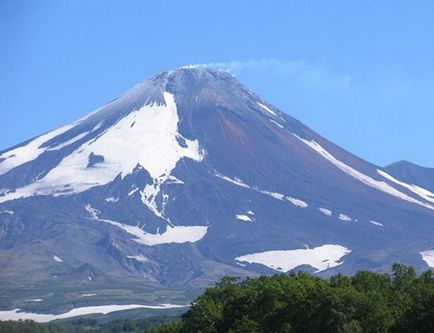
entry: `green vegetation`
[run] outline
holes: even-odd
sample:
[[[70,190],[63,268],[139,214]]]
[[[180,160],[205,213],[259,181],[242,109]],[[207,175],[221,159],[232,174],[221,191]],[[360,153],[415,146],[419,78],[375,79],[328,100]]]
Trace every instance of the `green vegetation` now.
[[[76,307],[82,307],[97,304],[158,304],[163,303],[182,304],[186,304],[197,296],[203,289],[189,288],[165,288],[157,284],[150,284],[132,279],[128,278],[113,280],[106,282],[92,281],[91,285],[88,281],[86,276],[86,282],[72,281],[67,282],[54,280],[34,282],[30,276],[30,281],[25,285],[11,281],[0,281],[0,309],[13,309],[18,308],[28,312],[53,313],[61,313],[71,310],[71,303]],[[29,302],[28,299],[43,299],[43,302]],[[83,297],[82,294],[95,294],[91,297]]]
[[[337,275],[325,280],[304,272],[243,280],[227,277],[223,279],[214,287],[206,290],[183,316],[181,321],[163,325],[153,333],[192,332],[210,333],[215,332],[338,332],[342,333],[373,332],[434,332],[434,277],[432,271],[427,271],[418,276],[412,267],[394,264],[392,275],[361,271],[352,277]]]
[[[140,333],[148,331],[164,323],[169,323],[174,320],[179,319],[177,316],[153,316],[148,318],[138,319],[119,319],[108,322],[101,322],[95,319],[83,318],[47,324],[41,324],[30,320],[22,321],[0,321],[0,332],[3,333]]]
[[[10,333],[21,332],[67,333],[72,332],[126,332],[181,333],[202,332],[200,333],[231,332],[259,333],[264,332],[337,332],[341,333],[376,332],[410,332],[415,333],[434,332],[434,273],[429,270],[417,276],[413,268],[395,263],[392,275],[361,271],[352,276],[337,275],[325,280],[304,272],[242,280],[230,277],[225,277],[198,297],[191,307],[182,317],[172,316],[150,317],[136,320],[124,319],[103,323],[99,323],[92,319],[77,319],[73,321],[49,324],[39,324],[32,322],[0,322],[0,332]],[[162,326],[154,328],[164,322]]]

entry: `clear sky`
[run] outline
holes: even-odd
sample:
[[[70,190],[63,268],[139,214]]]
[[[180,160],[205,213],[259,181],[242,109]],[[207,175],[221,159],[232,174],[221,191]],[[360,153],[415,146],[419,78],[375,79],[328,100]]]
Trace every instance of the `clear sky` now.
[[[184,1],[82,0],[70,1],[0,0],[0,150],[76,119],[102,105],[133,85],[156,73],[188,64],[218,63],[232,71],[248,87],[272,104],[293,116],[336,143],[371,162],[382,165],[403,159],[434,168],[434,2],[430,0],[375,0],[259,1],[248,0]]]

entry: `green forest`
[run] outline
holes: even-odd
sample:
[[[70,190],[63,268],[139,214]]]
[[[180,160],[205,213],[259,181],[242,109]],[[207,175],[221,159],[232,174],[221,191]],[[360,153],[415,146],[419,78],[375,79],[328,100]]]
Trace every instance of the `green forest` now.
[[[112,322],[103,327],[99,325],[75,326],[75,332],[127,332],[178,333],[195,332],[209,333],[218,332],[338,332],[347,333],[370,332],[434,332],[434,276],[431,269],[418,275],[412,267],[394,263],[391,274],[360,271],[352,276],[336,275],[328,279],[323,279],[304,272],[285,274],[240,280],[232,277],[224,277],[213,287],[209,288],[193,302],[189,310],[179,318],[167,318],[152,322],[134,321]],[[0,332],[71,332],[71,323],[42,325],[31,322],[0,322]],[[150,328],[166,320],[169,321],[156,328]],[[33,326],[33,330],[25,330],[26,326]]]

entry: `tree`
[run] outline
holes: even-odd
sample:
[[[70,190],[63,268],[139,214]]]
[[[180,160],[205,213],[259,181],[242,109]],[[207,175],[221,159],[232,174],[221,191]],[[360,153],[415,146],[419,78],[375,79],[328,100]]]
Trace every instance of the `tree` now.
[[[215,287],[209,288],[197,298],[188,312],[184,314],[180,323],[170,331],[160,331],[185,333],[194,332],[210,333],[219,332],[268,332],[272,333],[295,332],[332,332],[351,333],[364,332],[370,333],[387,332],[434,332],[434,279],[431,271],[424,272],[418,277],[412,267],[395,264],[391,275],[359,270],[354,276],[335,275],[328,280],[321,279],[311,274],[302,272],[241,280],[227,277],[218,282]]]

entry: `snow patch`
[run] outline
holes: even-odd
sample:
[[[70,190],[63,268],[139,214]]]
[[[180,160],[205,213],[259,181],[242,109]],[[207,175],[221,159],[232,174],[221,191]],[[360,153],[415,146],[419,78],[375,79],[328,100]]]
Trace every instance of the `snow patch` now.
[[[139,191],[139,188],[135,187],[128,193],[128,196],[131,196],[138,191]]]
[[[369,223],[370,223],[377,226],[383,227],[385,226],[381,223],[373,220],[370,220]]]
[[[381,170],[377,169],[377,171],[380,175],[389,180],[407,189],[416,194],[420,197],[429,202],[434,203],[434,193],[431,192],[423,188],[413,184],[409,184],[398,180],[392,176]]]
[[[434,210],[434,206],[411,197],[391,186],[386,182],[377,180],[369,176],[364,174],[353,168],[341,161],[337,159],[330,153],[314,140],[307,140],[302,138],[295,134],[292,134],[297,138],[330,162],[338,168],[352,177],[369,186],[393,196],[406,201],[417,204],[424,207]]]
[[[187,307],[184,305],[166,304],[152,305],[131,304],[127,305],[110,305],[92,306],[75,308],[65,313],[55,315],[55,314],[32,313],[26,312],[20,312],[20,309],[17,309],[5,311],[0,311],[0,320],[33,320],[42,323],[49,322],[54,320],[63,319],[91,314],[107,314],[113,312],[134,309],[140,308],[151,309],[163,309],[180,308]]]
[[[42,135],[34,139],[23,146],[7,151],[0,155],[0,159],[5,158],[0,164],[0,175],[5,173],[14,168],[30,161],[34,160],[47,150],[50,148],[48,147],[40,147],[45,143],[53,138],[58,136],[64,133],[75,126],[77,123],[72,123]]]
[[[7,210],[4,210],[0,211],[0,214],[3,214],[1,213],[6,214],[12,215],[15,213],[13,211]]]
[[[308,206],[308,205],[305,201],[298,199],[292,197],[286,196],[286,200],[287,200],[293,204],[294,205],[301,208],[307,208]]]
[[[236,261],[243,262],[261,264],[275,270],[283,272],[287,272],[301,265],[308,265],[318,270],[315,273],[344,264],[338,260],[352,251],[340,245],[328,244],[311,249],[282,250],[261,252],[246,255],[235,258]]]
[[[90,214],[91,218],[91,219],[98,220],[99,220],[98,215],[99,212],[100,214],[100,211],[94,208],[89,204],[85,206],[85,210]]]
[[[247,215],[236,214],[235,216],[237,220],[238,219],[245,222],[253,222],[253,220]]]
[[[105,198],[105,200],[106,202],[115,203],[119,201],[119,198],[112,197],[109,197]]]
[[[146,257],[140,254],[141,255],[127,255],[126,257],[130,259],[133,259],[137,261],[145,263],[145,262],[149,262],[149,259]]]
[[[284,127],[284,126],[277,122],[272,119],[270,119],[270,122],[274,123],[274,124],[283,129]]]
[[[61,258],[57,256],[53,256],[53,260],[59,263],[62,263],[63,261]]]
[[[308,204],[304,201],[293,197],[287,196],[281,193],[264,190],[259,188],[255,186],[250,186],[245,183],[239,178],[232,179],[232,178],[223,175],[219,173],[214,173],[215,176],[221,179],[240,187],[246,188],[263,194],[271,197],[278,200],[282,201],[286,200],[290,202],[294,205],[300,208],[307,208]]]
[[[332,215],[332,211],[326,208],[324,208],[320,207],[319,210],[319,211],[325,215],[330,216]]]
[[[163,206],[160,211],[156,201],[158,193],[160,192],[160,188],[161,184],[157,184],[153,183],[154,184],[147,184],[144,189],[140,192],[141,196],[141,200],[156,216],[161,218],[169,222],[168,220],[164,218],[164,212],[165,204],[167,204],[167,201],[163,202]]]
[[[196,242],[200,240],[206,235],[208,227],[206,226],[167,226],[165,233],[159,234],[160,233],[154,234],[146,233],[142,231],[141,237],[135,241],[142,244],[152,246],[161,244],[180,243]]]
[[[241,181],[241,179],[237,178],[233,179],[224,175],[223,175],[219,173],[215,173],[214,175],[219,178],[231,183],[238,186],[245,188],[252,189],[250,186]]]
[[[44,300],[40,298],[33,298],[35,299],[30,299],[24,300],[27,302],[41,302]]]
[[[82,192],[93,187],[107,184],[112,181],[119,175],[123,177],[131,173],[139,165],[149,172],[158,193],[161,185],[169,178],[170,174],[180,159],[187,158],[200,162],[204,157],[204,151],[200,149],[198,141],[184,138],[178,131],[179,116],[173,95],[167,92],[163,92],[165,103],[145,105],[127,115],[99,136],[84,143],[73,152],[62,160],[58,166],[48,172],[44,177],[31,184],[0,197],[0,203],[19,198],[37,195],[65,195]],[[23,163],[38,156],[40,152],[36,147],[48,140],[46,136],[42,136],[23,147],[7,153],[6,160],[0,163],[0,171],[4,171],[16,166],[18,162]],[[89,154],[104,156],[104,161],[91,168],[87,168]],[[50,138],[69,129],[72,125],[66,127],[49,134]],[[181,146],[178,142],[177,137],[182,137],[185,145]],[[13,153],[18,157],[7,157]],[[24,149],[25,153],[20,153],[19,149]],[[135,126],[129,126],[135,121]]]
[[[422,255],[422,260],[426,262],[426,263],[430,268],[434,268],[434,250],[426,250],[428,251],[424,251],[420,252],[421,257]]]
[[[277,116],[277,114],[275,112],[265,105],[261,103],[257,102],[257,106],[258,105],[263,109],[269,113],[275,116]]]
[[[84,132],[76,136],[65,142],[53,147],[51,147],[46,151],[55,151],[59,150],[76,142],[80,140],[90,133],[91,132]]]
[[[97,295],[97,293],[86,293],[79,296],[80,297],[92,297]]]
[[[339,219],[343,221],[348,222],[352,221],[352,218],[349,216],[345,214],[341,213],[340,213],[338,217]]]
[[[184,181],[180,180],[174,176],[172,175],[170,175],[167,177],[166,184],[184,184]]]
[[[284,195],[280,193],[267,191],[263,190],[257,190],[261,193],[269,196],[273,198],[278,200],[283,201],[285,197]]]
[[[98,217],[99,211],[88,204],[84,207],[89,213],[92,220],[107,223],[117,227],[134,236],[133,240],[137,243],[152,246],[162,244],[179,243],[196,242],[203,238],[207,232],[208,228],[207,226],[167,226],[166,231],[163,233],[152,234],[144,231],[138,226],[133,226],[119,222],[107,219],[102,219]]]

